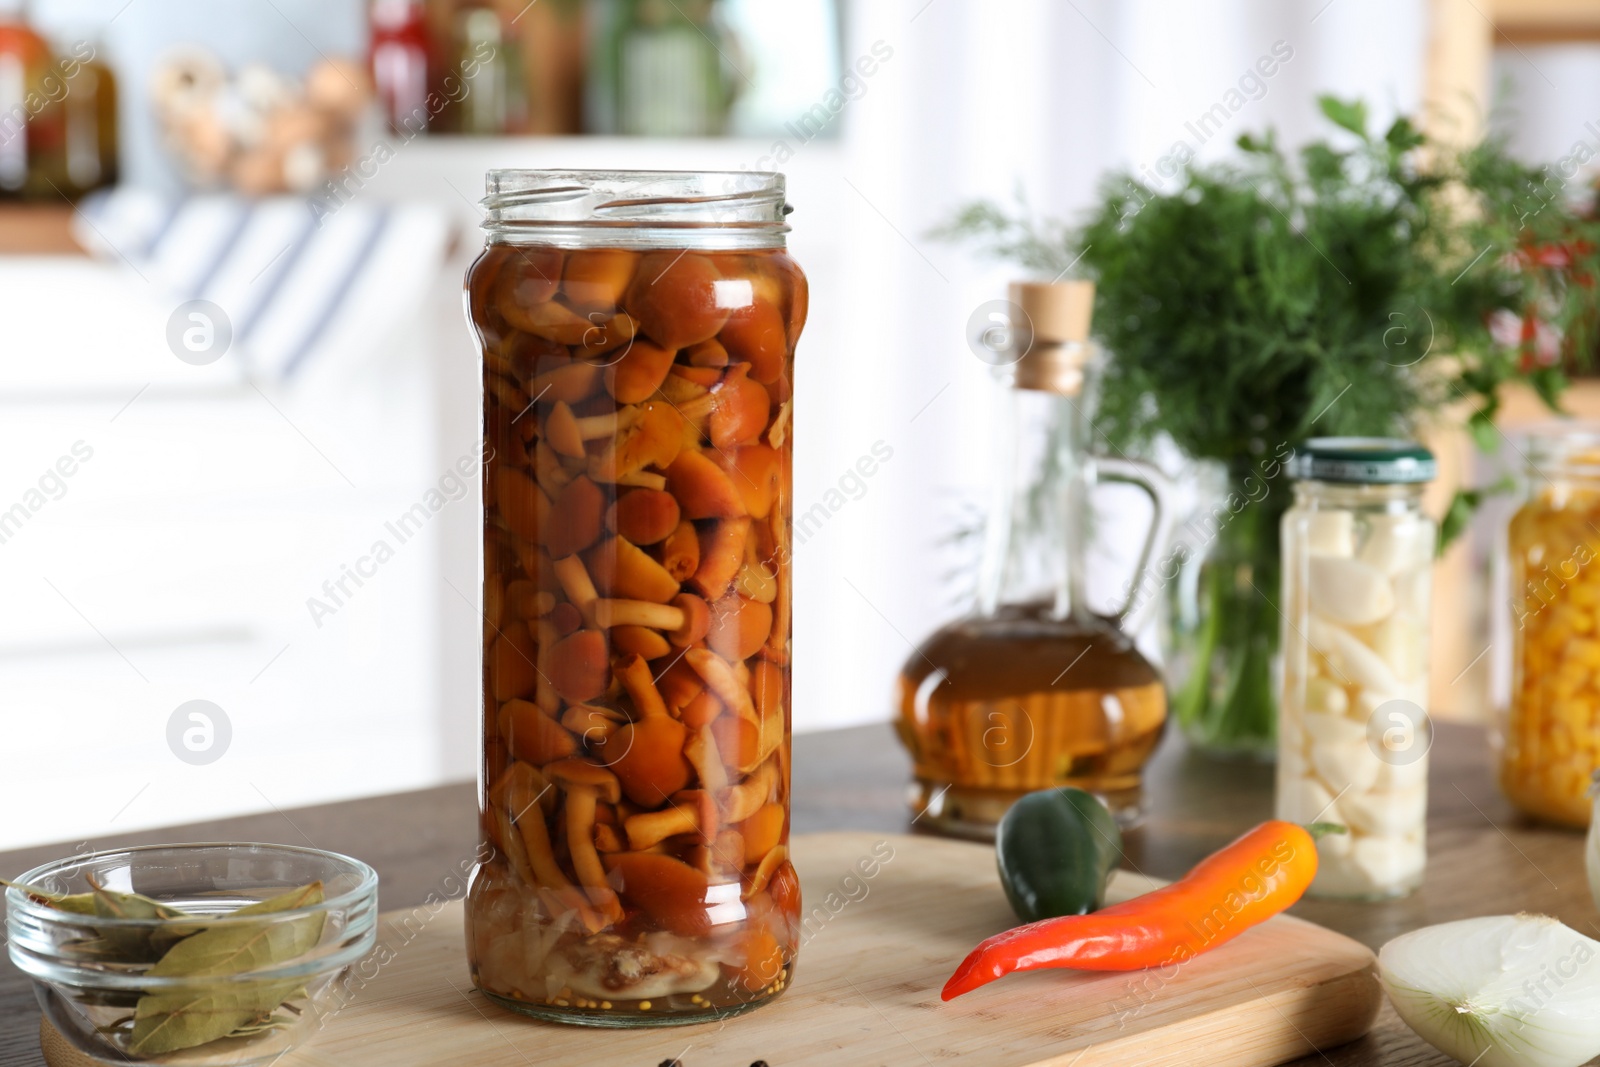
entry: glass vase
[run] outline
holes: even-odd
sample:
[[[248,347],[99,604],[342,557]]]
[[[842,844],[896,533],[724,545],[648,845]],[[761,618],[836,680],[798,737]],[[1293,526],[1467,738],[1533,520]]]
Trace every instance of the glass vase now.
[[[1277,464],[1230,464],[1201,461],[1194,483],[1201,487],[1201,500],[1174,538],[1184,561],[1167,588],[1166,658],[1172,713],[1190,744],[1212,755],[1272,761],[1276,750],[1277,688],[1274,677],[1282,624],[1277,603],[1280,589],[1279,524],[1290,497],[1277,478]]]

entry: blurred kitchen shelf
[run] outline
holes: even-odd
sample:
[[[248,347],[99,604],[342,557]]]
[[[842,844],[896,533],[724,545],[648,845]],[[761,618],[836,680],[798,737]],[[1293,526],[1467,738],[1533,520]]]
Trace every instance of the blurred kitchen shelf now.
[[[33,203],[29,204],[0,204],[0,255],[84,255],[85,251],[72,236],[73,206],[63,203]]]
[[[1488,6],[1492,16],[1494,30],[1500,39],[1513,45],[1588,42],[1600,41],[1600,6],[1592,0],[1497,0]]]

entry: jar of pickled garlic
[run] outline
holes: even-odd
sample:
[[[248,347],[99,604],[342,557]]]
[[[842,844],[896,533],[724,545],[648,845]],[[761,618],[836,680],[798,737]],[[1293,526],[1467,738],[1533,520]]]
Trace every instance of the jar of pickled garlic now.
[[[799,941],[799,885],[789,858],[792,376],[794,347],[807,313],[807,281],[785,250],[785,179],[774,173],[492,171],[487,177],[486,248],[466,276],[468,312],[482,352],[484,450],[481,852],[466,910],[473,981],[501,1005],[541,1018],[599,1026],[648,1026],[721,1018],[771,1000],[787,986]]]
[[[1437,528],[1421,509],[1421,495],[1437,469],[1431,453],[1412,442],[1384,438],[1314,438],[1288,461],[1295,499],[1282,522],[1282,669],[1276,803],[1277,817],[1294,822],[1335,824],[1318,838],[1319,868],[1310,896],[1377,900],[1406,894],[1421,885],[1426,859],[1427,757],[1432,735],[1427,709],[1430,583]]]
[[[1509,701],[1496,732],[1501,787],[1509,800],[1528,815],[1578,829],[1589,824],[1593,808],[1586,792],[1600,762],[1600,565],[1600,425],[1529,433],[1522,449],[1528,464],[1525,497],[1505,533],[1511,643]]]

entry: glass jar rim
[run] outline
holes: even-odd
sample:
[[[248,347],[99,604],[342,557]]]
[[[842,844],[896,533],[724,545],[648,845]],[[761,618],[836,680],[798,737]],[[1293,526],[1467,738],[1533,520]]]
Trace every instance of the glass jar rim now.
[[[483,226],[491,240],[521,240],[556,243],[606,243],[624,246],[781,247],[789,230],[785,217],[793,210],[786,200],[786,176],[780,172],[753,171],[588,170],[504,168],[486,172]]]
[[[374,894],[379,880],[376,871],[362,861],[343,854],[304,846],[249,842],[194,842],[174,844],[155,844],[106,849],[57,859],[31,869],[6,888],[3,897],[8,907],[48,919],[86,927],[131,928],[158,926],[170,920],[130,918],[64,913],[45,904],[37,904],[21,886],[37,887],[46,878],[72,873],[93,863],[122,856],[238,849],[304,856],[346,868],[345,872],[355,879],[354,887],[319,903],[271,913],[273,921],[351,907]],[[222,915],[206,916],[207,925],[222,926],[262,921],[260,916]]]
[[[1600,477],[1600,421],[1584,421],[1573,420],[1540,423],[1522,429],[1518,432],[1528,470],[1535,472],[1563,471],[1583,476]]]

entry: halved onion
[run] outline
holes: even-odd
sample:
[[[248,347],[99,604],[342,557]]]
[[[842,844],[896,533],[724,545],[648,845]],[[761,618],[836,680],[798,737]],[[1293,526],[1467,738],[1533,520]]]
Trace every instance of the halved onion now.
[[[1391,939],[1379,952],[1379,976],[1398,1014],[1423,1039],[1460,1062],[1485,1067],[1577,1067],[1600,1053],[1600,943],[1546,916],[1518,915],[1488,917],[1435,925]]]

